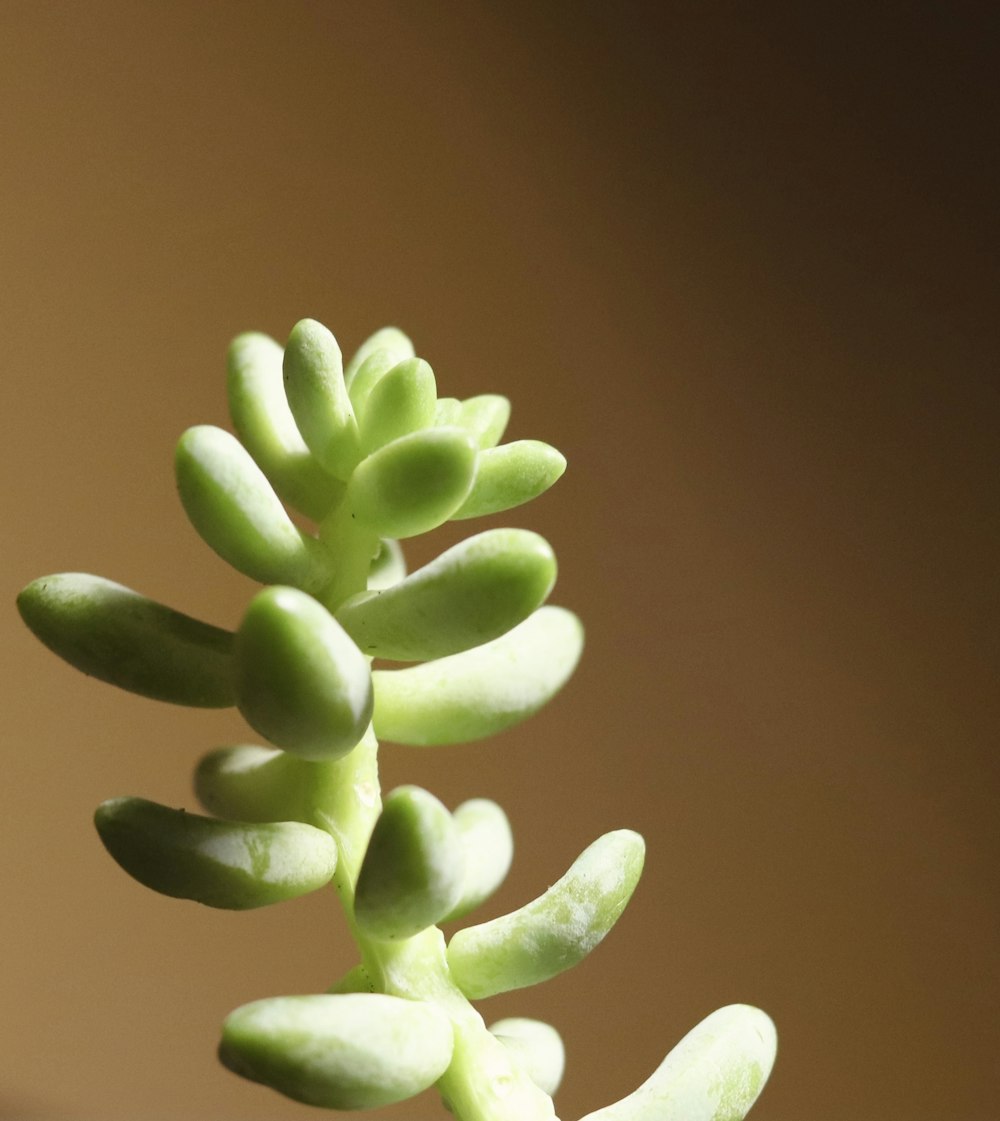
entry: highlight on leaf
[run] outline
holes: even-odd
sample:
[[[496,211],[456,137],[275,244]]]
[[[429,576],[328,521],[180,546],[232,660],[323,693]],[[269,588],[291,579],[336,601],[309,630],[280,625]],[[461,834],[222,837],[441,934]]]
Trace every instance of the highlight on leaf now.
[[[524,530],[496,529],[468,538],[387,590],[379,592],[363,592],[344,602],[335,616],[365,654],[398,661],[423,661],[439,658],[478,646],[502,635],[527,618],[545,601],[556,579],[556,560],[549,544],[537,534]]]
[[[375,670],[372,675],[375,694],[374,727],[377,736],[402,744],[425,746],[465,742],[492,735],[529,717],[554,696],[572,674],[582,650],[583,634],[577,617],[563,608],[544,606],[501,638],[455,655],[400,670]]]
[[[453,979],[469,998],[478,999],[540,983],[577,964],[601,942],[621,915],[632,894],[642,871],[645,847],[642,837],[630,830],[618,830],[601,836],[579,856],[567,872],[540,897],[514,912],[455,933],[448,946],[448,961]]]
[[[36,579],[19,594],[17,604],[23,620],[39,640],[65,661],[84,673],[137,694],[172,703],[196,707],[227,707],[235,703],[232,682],[232,633],[194,619],[105,578],[82,573],[63,573]]]
[[[331,880],[337,865],[337,848],[329,834],[304,823],[292,822],[261,824],[222,821],[191,814],[139,798],[108,799],[95,812],[95,823],[103,844],[117,863],[137,881],[159,893],[225,909],[245,910],[284,901],[322,888]]]

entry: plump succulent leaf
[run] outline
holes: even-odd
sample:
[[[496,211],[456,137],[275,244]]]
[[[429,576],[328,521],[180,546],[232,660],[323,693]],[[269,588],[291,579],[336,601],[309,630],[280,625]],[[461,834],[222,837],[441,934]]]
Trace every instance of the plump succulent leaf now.
[[[770,1075],[776,1052],[776,1033],[771,1019],[760,1010],[746,1005],[730,1005],[712,1013],[683,1038],[646,1082],[621,1101],[587,1115],[582,1121],[743,1121]]]
[[[378,1108],[411,1097],[432,1085],[448,1067],[453,1050],[453,1031],[447,1015],[433,1004],[381,994],[359,993],[278,997],[257,1001],[234,1010],[224,1022],[219,1054],[222,1062],[238,1075],[270,1087],[295,1100],[320,1107],[342,1110]]]
[[[402,437],[384,446],[360,463],[350,479],[345,500],[359,523],[382,537],[405,538],[427,532],[448,520],[469,494],[476,472],[477,449],[471,437],[463,429],[447,427],[421,430]]]
[[[498,804],[488,799],[477,798],[469,800],[457,807],[453,814],[460,836],[464,854],[464,874],[460,898],[454,907],[441,920],[452,921],[469,913],[491,896],[503,882],[509,870],[513,856],[513,836],[507,816]]]
[[[372,389],[359,413],[359,423],[362,447],[366,455],[394,440],[432,424],[434,418],[436,397],[436,384],[433,372],[428,363],[417,357],[400,362],[381,377]]]
[[[375,694],[374,729],[379,738],[414,746],[450,744],[479,739],[494,734],[527,718],[553,697],[572,674],[582,649],[583,633],[578,619],[569,610],[546,605],[502,637],[467,651],[410,668],[398,670],[377,670],[372,674]]]
[[[520,1061],[535,1084],[547,1094],[554,1095],[560,1085],[565,1065],[565,1049],[558,1031],[549,1024],[531,1018],[507,1018],[492,1024],[489,1029]]]
[[[233,634],[170,609],[108,579],[83,573],[62,573],[36,579],[19,594],[18,607],[24,621],[40,641],[74,667],[87,674],[140,695],[173,703],[198,707],[227,707],[235,703],[232,681]]]
[[[476,480],[465,502],[450,516],[456,520],[495,514],[523,504],[539,496],[557,481],[565,471],[566,459],[554,448],[538,440],[521,440],[481,451],[479,456]]]
[[[336,612],[337,619],[366,654],[397,661],[425,661],[456,653],[495,639],[525,619],[545,601],[556,579],[556,560],[550,546],[540,535],[524,530],[496,528],[461,542],[387,591],[362,593],[346,601]]]
[[[439,397],[436,403],[434,422],[436,426],[461,426],[461,403],[456,397]]]
[[[197,766],[194,779],[195,792],[202,806],[215,817],[244,822],[300,821],[325,829],[331,825],[325,809],[344,780],[336,760],[308,761],[286,751],[254,745],[235,745],[217,749],[204,756]]]
[[[437,922],[455,906],[461,894],[464,877],[464,854],[461,836],[452,816],[440,801],[428,792],[416,786],[404,786],[395,789],[387,796],[368,845],[356,886],[355,916],[361,928],[368,934],[381,939],[400,939],[409,938]]]
[[[469,398],[462,402],[455,422],[468,430],[476,439],[479,447],[484,450],[495,447],[502,437],[510,417],[511,407],[508,398],[494,394],[484,394]]]
[[[265,824],[228,822],[199,816],[139,798],[108,799],[97,809],[94,822],[107,851],[126,872],[145,886],[168,896],[193,900],[217,908],[243,910],[276,903],[317,890],[331,880],[337,864],[337,848],[330,835],[305,823],[287,822]]]
[[[176,483],[184,509],[197,532],[216,553],[243,574],[262,583],[283,583],[313,591],[320,587],[330,578],[331,562],[317,540],[300,530],[291,520],[263,472],[236,438],[215,426],[203,425],[187,429],[178,443],[175,456]]]
[[[286,344],[283,360],[283,369],[286,397],[297,426],[307,446],[323,468],[337,479],[346,480],[361,456],[358,426],[345,383],[340,348],[331,332],[315,320],[305,319],[295,325]]]
[[[368,662],[337,621],[315,599],[293,588],[273,587],[260,592],[251,603],[236,636],[234,648],[235,687],[237,703],[248,723],[271,743],[311,760],[334,759],[346,754],[359,742],[371,719],[373,696]]]
[[[362,343],[345,369],[345,381],[349,390],[353,390],[362,367],[375,355],[382,353],[386,371],[401,361],[414,356],[414,348],[410,339],[398,328],[390,326],[379,329]]]
[[[283,349],[275,340],[261,333],[249,332],[235,338],[229,348],[227,386],[230,415],[240,440],[284,501],[313,519],[321,519],[336,503],[343,494],[343,484],[322,469],[303,441],[288,405],[283,382]]]
[[[642,873],[645,846],[641,836],[630,830],[618,830],[601,836],[579,856],[567,872],[540,897],[514,912],[455,933],[447,949],[448,962],[454,982],[472,1000],[543,982],[578,963],[603,940],[623,911]]]

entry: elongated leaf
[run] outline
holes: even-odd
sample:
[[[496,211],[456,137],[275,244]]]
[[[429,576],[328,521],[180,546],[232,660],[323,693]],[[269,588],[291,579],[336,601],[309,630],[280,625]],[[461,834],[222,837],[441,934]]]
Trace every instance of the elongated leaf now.
[[[358,522],[383,537],[405,538],[426,532],[440,525],[452,515],[468,494],[475,476],[477,451],[472,438],[459,428],[437,428],[415,432],[387,444],[359,464],[348,484],[346,499]]]
[[[168,896],[193,900],[216,908],[242,910],[271,904],[312,892],[330,882],[337,864],[337,848],[332,838],[320,830],[298,822],[255,824],[227,822],[191,814],[139,798],[115,798],[101,804],[95,815],[95,825],[108,852],[127,873],[145,886]]]
[[[494,529],[461,542],[387,591],[362,593],[339,607],[336,617],[363,651],[373,656],[400,661],[430,660],[459,652],[495,639],[527,618],[543,603],[555,582],[556,559],[548,543],[538,535],[525,530]]]
[[[434,419],[436,395],[436,384],[432,368],[422,359],[414,358],[399,363],[379,379],[366,400],[363,410],[359,411],[362,448],[367,455],[397,438],[431,425]]]
[[[283,369],[287,400],[298,428],[306,444],[323,468],[337,479],[346,480],[360,458],[360,440],[356,419],[345,383],[340,348],[329,330],[314,320],[306,319],[295,324],[284,350]]]
[[[106,682],[150,698],[194,707],[227,707],[235,703],[232,681],[232,634],[182,614],[102,577],[79,573],[63,573],[36,579],[18,597],[18,608],[26,624],[45,645],[75,668]]]
[[[575,615],[561,608],[546,605],[501,638],[462,653],[403,670],[377,670],[372,674],[375,693],[374,729],[379,738],[417,746],[458,743],[490,736],[532,715],[560,689],[573,672],[582,649],[583,630]]]
[[[550,1096],[555,1094],[561,1082],[565,1064],[565,1052],[562,1040],[557,1030],[550,1025],[538,1020],[526,1018],[508,1018],[492,1024],[489,1029],[504,1045],[517,1056],[535,1084]]]
[[[332,563],[317,540],[300,530],[291,520],[262,471],[234,436],[213,426],[203,425],[186,430],[178,443],[175,458],[177,487],[186,512],[198,534],[217,554],[247,576],[262,583],[284,583],[314,591],[329,579]]]
[[[396,327],[389,326],[379,329],[363,342],[354,355],[345,370],[345,379],[348,389],[353,389],[355,380],[362,366],[377,352],[384,352],[387,370],[399,362],[414,356],[414,348],[410,339]]]
[[[437,922],[455,906],[461,894],[464,876],[464,853],[459,831],[451,815],[438,799],[418,786],[404,786],[395,789],[386,797],[382,812],[375,825],[361,868],[356,889],[355,916],[362,929],[372,936],[383,939],[401,939],[411,937]]]
[[[448,945],[448,962],[454,981],[471,1000],[543,982],[578,963],[600,943],[621,915],[638,881],[643,866],[645,845],[641,836],[630,830],[619,830],[603,835],[581,854],[566,873],[540,897],[511,914],[457,932]]]
[[[308,761],[286,751],[253,745],[235,745],[214,750],[202,758],[195,772],[195,792],[202,806],[216,817],[237,821],[252,822],[300,821],[322,828],[330,826],[324,810],[343,779],[336,760]]]
[[[342,496],[343,484],[325,472],[309,451],[299,432],[287,402],[283,381],[283,349],[275,340],[263,334],[253,332],[239,335],[229,347],[227,385],[230,414],[240,440],[283,500],[313,519],[320,520]]]
[[[222,1062],[236,1074],[271,1087],[294,1100],[330,1109],[353,1110],[375,1108],[404,1100],[431,1086],[447,1069],[452,1056],[453,1034],[448,1016],[433,1004],[381,994],[361,993],[278,997],[253,1002],[233,1011],[224,1022],[219,1054]]]
[[[582,1121],[742,1121],[763,1089],[774,1062],[777,1041],[773,1023],[764,1012],[746,1005],[731,1005],[712,1013],[683,1038],[646,1082],[621,1101],[587,1115]]]
[[[508,819],[501,807],[493,801],[479,798],[470,800],[457,807],[453,814],[461,839],[464,855],[464,873],[460,899],[441,921],[452,921],[469,913],[492,895],[503,882],[511,865],[513,854],[513,836]]]
[[[480,452],[476,481],[466,500],[451,517],[458,520],[498,513],[525,503],[537,497],[550,487],[565,472],[566,460],[559,451],[540,441],[520,440]]]
[[[484,450],[495,447],[502,437],[510,417],[511,408],[510,401],[504,396],[492,394],[485,394],[466,399],[462,402],[456,422],[470,431],[476,439],[479,447]]]
[[[293,588],[276,587],[263,590],[254,598],[235,638],[235,682],[238,707],[253,729],[276,745],[310,760],[335,759],[347,753],[359,742],[369,723],[372,710],[372,686],[366,659],[327,610],[306,594]]]

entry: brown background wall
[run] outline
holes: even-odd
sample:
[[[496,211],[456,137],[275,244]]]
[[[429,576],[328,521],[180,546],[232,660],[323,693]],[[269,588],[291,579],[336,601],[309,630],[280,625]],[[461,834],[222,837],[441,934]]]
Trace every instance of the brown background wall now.
[[[218,624],[234,625],[252,589],[197,542],[172,492],[171,446],[187,424],[224,421],[223,352],[232,334],[255,327],[282,337],[306,314],[326,321],[348,349],[385,321],[408,329],[447,393],[506,392],[516,403],[511,435],[546,438],[567,452],[571,469],[551,495],[507,520],[543,531],[562,558],[556,600],[580,611],[589,629],[586,659],[566,693],[531,723],[488,743],[427,753],[386,748],[384,782],[419,781],[451,803],[482,793],[509,807],[520,849],[496,912],[538,893],[598,832],[627,823],[648,837],[647,874],[610,941],[574,973],[484,1009],[549,1017],[563,1029],[570,1060],[559,1112],[568,1121],[629,1091],[691,1025],[716,1006],[742,999],[770,1010],[782,1036],[778,1069],[754,1116],[763,1121],[980,1121],[997,1117],[997,419],[995,186],[989,175],[999,124],[985,5],[841,5],[430,3],[7,3],[0,4],[0,244],[4,354],[3,745],[0,947],[0,1118],[274,1119],[306,1112],[216,1068],[216,1025],[232,1006],[266,994],[319,989],[352,962],[336,911],[323,895],[250,915],[218,913],[154,896],[128,881],[101,852],[88,818],[101,798],[131,792],[190,807],[189,771],[205,749],[247,736],[237,716],[181,711],[119,694],[63,668],[22,630],[11,607],[16,589],[38,574],[72,568],[102,573]],[[442,1115],[431,1097],[384,1115],[412,1119]]]

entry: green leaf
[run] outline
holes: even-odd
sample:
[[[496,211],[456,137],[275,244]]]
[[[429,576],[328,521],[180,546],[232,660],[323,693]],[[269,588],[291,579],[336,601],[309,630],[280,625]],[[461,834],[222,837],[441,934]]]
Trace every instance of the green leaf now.
[[[387,797],[370,839],[357,882],[355,902],[355,917],[366,934],[382,939],[402,939],[409,938],[437,922],[455,906],[461,894],[464,876],[464,855],[461,836],[452,816],[437,798],[415,785],[395,788]]]
[[[314,320],[305,319],[295,325],[286,344],[283,361],[285,389],[290,408],[303,439],[322,467],[337,479],[346,480],[361,456],[359,432],[344,378],[340,348],[329,330]]]
[[[46,646],[78,670],[106,682],[150,698],[194,707],[227,707],[235,703],[232,684],[232,634],[182,614],[102,577],[79,573],[63,573],[36,579],[20,593],[17,603],[24,622]]]
[[[499,888],[508,873],[513,858],[513,836],[507,816],[498,804],[484,798],[468,800],[452,813],[459,832],[464,853],[464,876],[459,901],[440,921],[452,921],[467,914],[479,906]]]
[[[508,423],[511,411],[510,401],[504,396],[492,394],[485,394],[466,399],[461,405],[456,423],[465,428],[476,438],[479,447],[484,450],[495,447],[502,437]]]
[[[434,422],[436,426],[461,426],[461,403],[456,397],[442,397],[437,399]]]
[[[344,779],[335,760],[312,762],[285,751],[253,745],[235,745],[214,750],[201,759],[195,773],[194,790],[202,806],[216,817],[244,822],[300,821],[325,829],[330,826],[324,808]]]
[[[449,744],[484,738],[527,718],[549,701],[570,677],[582,651],[583,633],[578,618],[564,609],[546,605],[502,637],[470,650],[403,670],[377,670],[372,674],[375,693],[374,731],[379,738],[416,746]]]
[[[178,442],[175,459],[176,480],[181,500],[189,519],[203,540],[221,557],[245,575],[262,583],[284,583],[315,591],[329,579],[332,563],[319,543],[294,525],[262,471],[235,437],[219,428],[203,425],[188,429]]]
[[[621,1101],[587,1115],[582,1121],[743,1121],[766,1083],[774,1062],[777,1041],[773,1023],[764,1012],[746,1005],[731,1005],[715,1011],[687,1034],[645,1083]]]
[[[362,448],[367,455],[400,437],[428,426],[433,422],[436,398],[436,384],[432,368],[422,359],[414,358],[399,363],[377,381],[359,413]]]
[[[519,1060],[535,1084],[550,1096],[555,1094],[561,1082],[565,1064],[565,1052],[562,1040],[557,1030],[550,1025],[538,1020],[526,1018],[507,1018],[492,1024],[489,1029]]]
[[[566,460],[556,449],[540,441],[521,440],[485,450],[480,453],[478,470],[474,486],[462,506],[450,516],[458,520],[498,513],[530,501],[548,489],[565,472]]]
[[[338,620],[364,652],[372,656],[399,661],[424,661],[456,653],[495,639],[523,621],[545,601],[556,579],[556,560],[550,546],[540,535],[524,530],[496,528],[463,541],[385,592],[364,592],[346,601],[336,612]]]
[[[601,836],[579,856],[567,872],[540,897],[514,912],[456,933],[448,945],[447,957],[453,980],[469,999],[479,999],[542,982],[577,964],[603,940],[623,911],[637,883],[643,867],[645,846],[641,836],[630,830],[618,830]]]
[[[370,590],[377,591],[386,590],[398,583],[406,576],[406,563],[402,548],[396,540],[391,538],[385,538],[380,541],[378,551],[372,561],[367,583]]]
[[[367,660],[328,611],[306,594],[293,588],[275,587],[260,592],[251,603],[235,638],[235,683],[237,704],[250,725],[273,744],[311,760],[335,759],[349,752],[360,740],[370,721],[372,709],[372,688]]]
[[[414,356],[414,348],[410,339],[400,329],[389,326],[380,329],[371,335],[358,349],[345,370],[345,379],[348,389],[353,390],[355,381],[363,365],[376,353],[383,352],[387,370],[399,362]]]
[[[253,1002],[235,1010],[225,1020],[219,1054],[223,1064],[240,1076],[264,1084],[297,1101],[330,1109],[353,1110],[375,1108],[404,1100],[430,1087],[445,1072],[451,1060],[454,1033],[447,1015],[433,1004],[381,994],[359,993],[278,997]]]
[[[303,441],[288,405],[283,382],[283,350],[277,342],[264,334],[252,332],[239,335],[229,347],[227,386],[230,414],[239,438],[284,501],[315,520],[320,520],[342,496],[343,484],[322,470]]]
[[[383,537],[405,538],[426,532],[445,522],[463,502],[470,491],[476,470],[476,448],[471,436],[456,427],[422,430],[402,437],[383,447],[360,463],[349,481],[346,501],[359,523]]]
[[[193,900],[217,908],[239,910],[250,909],[294,898],[325,886],[333,876],[337,861],[337,848],[332,838],[320,830],[298,822],[263,824],[232,823],[194,815],[139,798],[126,798],[106,800],[95,813],[95,825],[108,852],[128,874],[145,886],[168,896]]]

